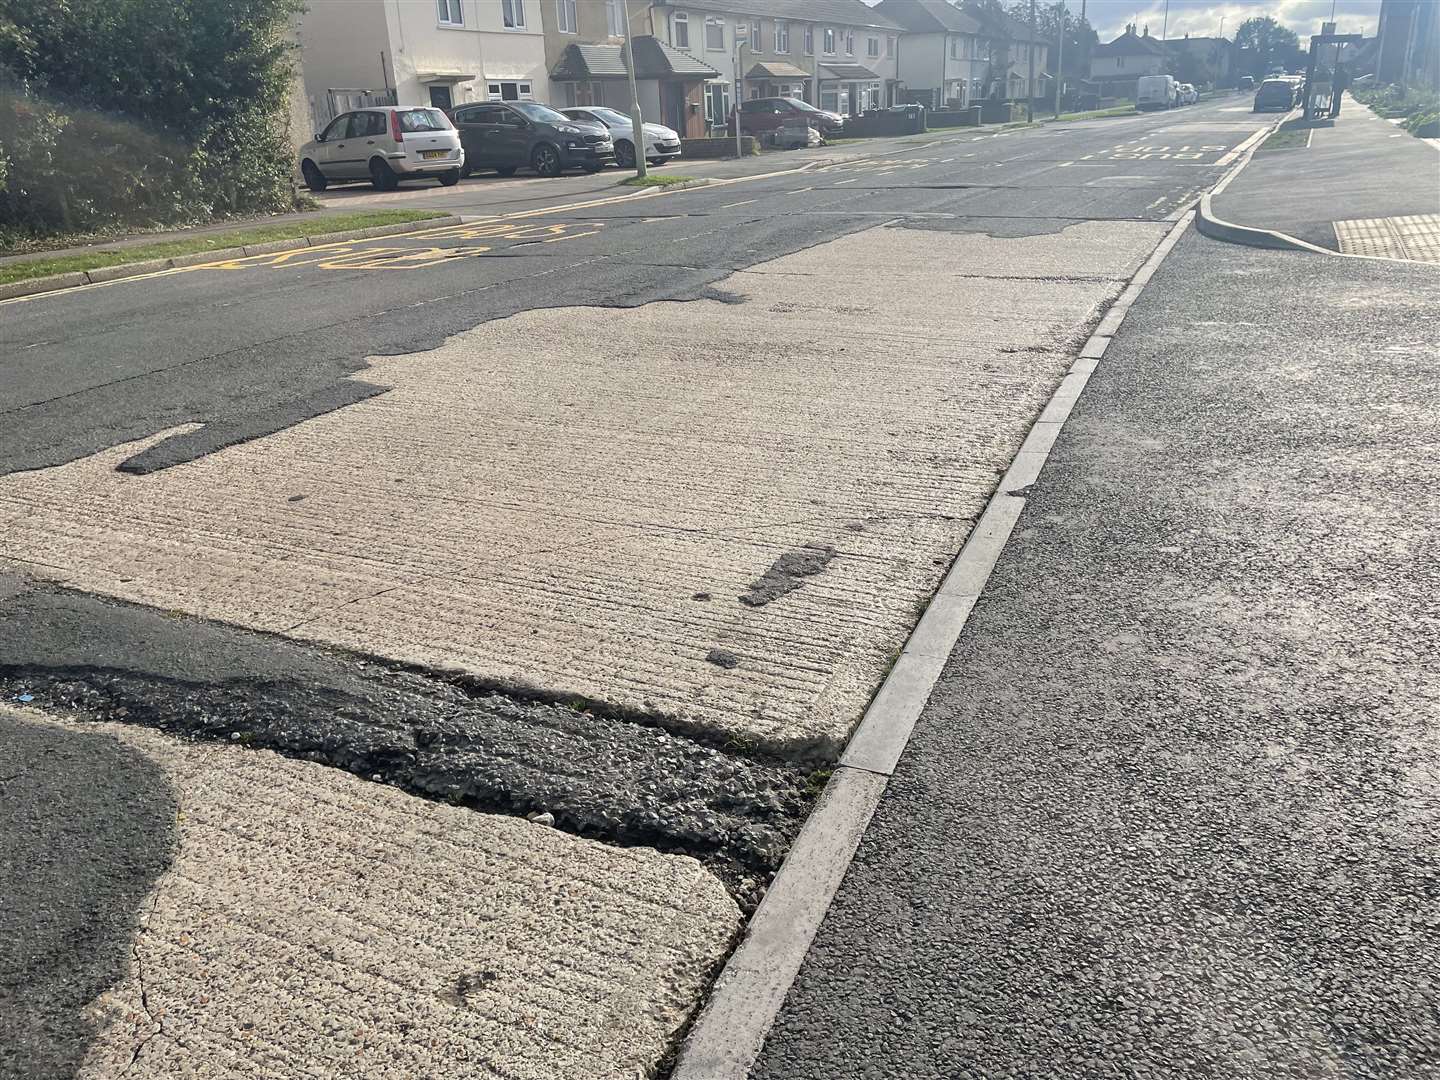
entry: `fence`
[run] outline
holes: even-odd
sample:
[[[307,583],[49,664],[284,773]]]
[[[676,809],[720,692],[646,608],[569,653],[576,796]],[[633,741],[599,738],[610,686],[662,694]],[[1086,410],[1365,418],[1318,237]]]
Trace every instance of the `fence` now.
[[[396,90],[387,88],[381,90],[352,88],[346,89],[331,88],[322,96],[311,97],[310,104],[313,130],[318,133],[335,117],[347,111],[369,107],[392,106],[398,104]]]

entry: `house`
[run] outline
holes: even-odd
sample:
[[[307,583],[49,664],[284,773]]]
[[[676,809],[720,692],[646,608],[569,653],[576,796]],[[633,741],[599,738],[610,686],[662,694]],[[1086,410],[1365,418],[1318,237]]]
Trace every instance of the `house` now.
[[[937,0],[882,0],[875,10],[900,23],[904,29],[898,68],[909,99],[936,107],[964,107],[985,99],[1020,99],[1044,96],[1049,45],[1025,23],[992,9]],[[1034,53],[1034,83],[1030,82],[1032,49]]]
[[[651,31],[672,48],[691,54],[720,73],[705,86],[705,115],[712,128],[726,125],[738,76],[743,98],[793,96],[830,110],[850,115],[896,103],[898,87],[897,62],[900,25],[858,0],[682,0],[651,4]]]
[[[1143,76],[1166,74],[1168,70],[1168,58],[1164,46],[1151,36],[1147,25],[1142,35],[1136,33],[1134,24],[1129,24],[1122,35],[1111,42],[1097,45],[1092,53],[1090,64],[1090,79],[1098,85],[1098,92],[1103,96],[1116,95],[1134,97],[1136,80]]]
[[[686,139],[707,135],[706,86],[721,73],[691,52],[676,48],[650,34],[649,3],[623,0],[544,0],[548,7],[553,5],[553,19],[547,9],[545,44],[552,91],[551,104],[557,107],[595,105],[630,113],[629,78],[623,51],[628,22],[636,68],[636,91],[644,118],[673,128]]]
[[[1169,58],[1169,68],[1178,80],[1200,86],[1233,86],[1233,43],[1226,39],[1213,37],[1186,37],[1166,40],[1162,45]]]
[[[316,131],[337,112],[367,104],[431,104],[445,108],[476,100],[547,99],[549,91],[541,8],[554,0],[311,0],[300,19],[301,71]]]
[[[1440,6],[1430,0],[1382,0],[1377,33],[1378,47],[1374,73],[1381,84],[1401,83],[1421,85],[1440,90]]]

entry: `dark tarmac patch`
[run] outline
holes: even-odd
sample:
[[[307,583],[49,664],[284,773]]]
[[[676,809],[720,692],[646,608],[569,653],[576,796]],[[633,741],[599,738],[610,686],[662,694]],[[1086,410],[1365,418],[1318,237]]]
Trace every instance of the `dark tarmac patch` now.
[[[748,591],[738,597],[741,603],[754,607],[761,607],[801,587],[804,583],[799,579],[820,574],[836,556],[836,550],[830,545],[811,544],[786,553],[779,557],[761,578],[752,583]]]
[[[1096,219],[1071,217],[1036,217],[1027,215],[1015,217],[979,216],[957,216],[949,218],[912,218],[896,222],[887,227],[917,229],[922,231],[960,233],[979,233],[997,239],[1006,239],[1057,234],[1069,227]],[[1105,221],[1126,220],[1106,216]]]
[[[139,752],[104,734],[0,718],[0,829],[5,855],[0,861],[0,1076],[7,1080],[65,1080],[75,1075],[96,1032],[85,1006],[128,973],[137,916],[142,902],[171,861],[175,842],[175,799],[163,770]]]
[[[808,809],[803,768],[765,755],[720,748],[653,726],[561,705],[475,690],[368,658],[308,646],[219,624],[37,585],[0,606],[0,701],[28,693],[36,706],[91,720],[121,720],[182,736],[271,749],[292,757],[324,763],[422,795],[488,811],[518,814],[549,813],[564,831],[622,845],[643,845],[697,856],[726,881],[742,904],[752,898],[760,880],[777,866]]]
[[[707,661],[727,670],[738,668],[741,659],[735,654],[721,649],[716,648],[710,650],[706,657]]]

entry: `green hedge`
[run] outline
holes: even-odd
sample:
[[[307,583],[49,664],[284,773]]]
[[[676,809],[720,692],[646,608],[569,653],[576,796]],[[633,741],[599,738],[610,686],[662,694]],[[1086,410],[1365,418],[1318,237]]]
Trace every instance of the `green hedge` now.
[[[0,244],[64,234],[190,223],[222,216],[280,210],[293,206],[292,164],[286,126],[293,59],[286,32],[299,0],[67,0],[8,0],[0,11]]]

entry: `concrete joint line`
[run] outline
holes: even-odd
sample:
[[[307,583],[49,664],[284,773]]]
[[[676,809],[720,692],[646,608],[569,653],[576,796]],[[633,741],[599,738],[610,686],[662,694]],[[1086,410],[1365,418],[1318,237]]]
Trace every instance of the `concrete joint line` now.
[[[1097,355],[1077,360],[1028,434],[964,546],[852,736],[815,809],[800,832],[681,1048],[671,1080],[746,1080],[850,864],[864,832],[952,650],[1024,508],[1026,499],[1017,493],[1034,483],[1104,347],[1097,331],[1085,345]],[[1129,284],[1143,286],[1186,230],[1194,214],[1188,214],[1170,230]]]

